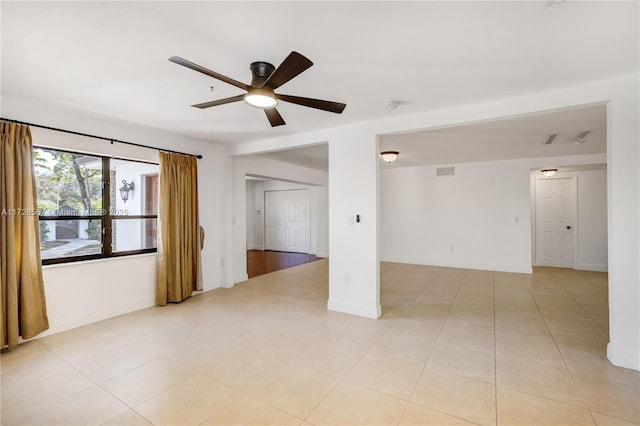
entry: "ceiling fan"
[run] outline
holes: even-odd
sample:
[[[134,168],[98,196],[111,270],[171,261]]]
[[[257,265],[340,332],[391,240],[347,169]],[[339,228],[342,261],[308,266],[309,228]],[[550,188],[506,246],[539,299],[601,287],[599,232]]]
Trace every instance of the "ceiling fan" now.
[[[248,85],[208,69],[177,56],[169,57],[170,61],[199,72],[244,90],[248,93],[193,105],[191,106],[202,109],[239,101],[243,101],[249,105],[263,109],[272,127],[286,124],[276,108],[278,101],[290,102],[295,104],[340,114],[347,105],[343,103],[274,93],[274,90],[291,80],[313,65],[309,59],[297,52],[292,51],[276,69],[272,64],[262,61],[254,62],[249,66],[252,73],[252,82]]]

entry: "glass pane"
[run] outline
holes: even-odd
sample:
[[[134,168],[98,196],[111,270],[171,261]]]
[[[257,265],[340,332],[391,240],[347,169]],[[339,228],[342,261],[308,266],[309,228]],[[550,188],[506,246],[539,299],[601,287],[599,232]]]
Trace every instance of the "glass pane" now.
[[[121,217],[122,218],[113,218],[112,225],[112,252],[123,252],[133,250],[137,250],[153,248],[157,248],[157,219],[153,218],[146,218],[142,219]]]
[[[102,158],[87,155],[40,148],[34,148],[34,159],[38,196],[38,206],[43,216],[78,216],[101,215],[102,210]]]
[[[112,214],[118,216],[123,216],[157,214],[159,165],[118,159],[112,159],[110,163],[110,197]]]
[[[101,220],[97,219],[91,220],[82,219],[80,220],[40,220],[40,232],[41,254],[42,259],[50,259],[88,255],[101,254],[102,238],[102,227]]]

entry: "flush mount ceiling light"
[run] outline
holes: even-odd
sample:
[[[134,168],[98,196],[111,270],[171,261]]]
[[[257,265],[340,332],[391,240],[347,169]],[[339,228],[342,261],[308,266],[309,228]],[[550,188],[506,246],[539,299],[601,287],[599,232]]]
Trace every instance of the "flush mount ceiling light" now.
[[[264,109],[277,107],[277,101],[275,97],[271,92],[259,90],[252,90],[245,95],[243,99],[245,103],[251,106]]]
[[[380,153],[380,155],[384,161],[388,162],[386,163],[391,163],[396,160],[400,152],[396,151],[384,151]]]
[[[545,170],[541,170],[542,174],[547,177],[551,177],[556,174],[556,172],[559,170],[555,169],[543,169]]]

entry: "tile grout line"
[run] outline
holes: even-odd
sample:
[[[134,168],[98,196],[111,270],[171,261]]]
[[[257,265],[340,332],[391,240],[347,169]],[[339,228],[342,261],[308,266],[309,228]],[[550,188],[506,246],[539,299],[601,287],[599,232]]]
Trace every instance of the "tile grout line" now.
[[[427,368],[427,365],[431,357],[432,352],[435,347],[446,322],[451,312],[454,303],[460,291],[461,285],[468,273],[469,272],[465,268],[463,277],[459,280],[457,290],[455,295],[450,305],[444,320],[441,325],[436,338],[434,340],[431,346],[431,348],[416,382],[410,395],[400,420],[404,417],[408,404],[410,403],[418,384],[423,376],[424,372]],[[440,270],[432,279],[429,284],[431,286],[432,281],[436,279],[440,274]],[[447,413],[442,413],[450,416],[452,414]],[[424,292],[426,290],[426,286],[423,291]],[[434,410],[440,412],[442,411],[436,410]],[[467,421],[469,420],[463,419],[461,419]],[[426,408],[433,409],[428,407]],[[460,417],[454,416],[458,418]]]
[[[410,394],[407,400],[399,419],[399,423],[401,423],[403,419],[416,387],[421,377],[427,362],[430,355],[430,353],[426,360]],[[434,279],[438,276],[440,272],[439,271],[436,275],[432,276],[427,284],[411,301],[407,306],[403,313],[407,311],[419,296],[423,294],[431,285]],[[434,348],[432,346],[431,350]]]
[[[354,384],[345,380],[345,379],[356,366],[378,342],[387,332],[391,325],[385,329],[385,330],[362,354],[358,359],[344,375],[336,383],[327,393],[313,408],[310,412],[303,420],[304,422],[308,422],[308,419],[317,409],[329,396],[337,387],[340,383],[345,382],[350,384]],[[388,292],[392,288],[399,284],[407,276],[397,281],[393,286],[383,293],[381,295]],[[378,393],[385,394],[376,390],[373,390]],[[408,400],[406,405],[405,403],[405,410],[408,403]],[[396,319],[391,320],[395,321]],[[370,389],[364,386],[363,387]]]
[[[561,281],[560,280],[559,284],[563,289],[580,308],[597,326],[599,328],[604,332],[607,337],[608,339],[609,337],[609,331],[604,329],[591,315],[574,296],[573,294],[566,289],[563,285]],[[597,289],[597,288],[593,283],[588,280],[587,280],[591,286],[592,286]],[[555,278],[552,272],[548,273],[555,279]],[[581,333],[575,333],[578,334],[583,334]]]
[[[565,357],[562,352],[542,312],[529,286],[527,284],[527,290],[531,296],[536,307],[554,344],[559,354],[562,359],[566,369],[571,379],[573,385],[574,385],[578,388],[580,393],[580,397],[584,405],[584,407],[587,411],[594,424],[598,424],[593,417],[593,416],[582,391],[580,387],[576,384],[574,376],[566,361]],[[538,396],[533,395],[541,398],[553,401],[557,403],[561,403],[572,406],[572,405],[564,402]],[[553,280],[556,280],[556,278],[553,274],[549,273]],[[567,290],[558,282],[565,292]],[[566,293],[570,294],[569,292]]]

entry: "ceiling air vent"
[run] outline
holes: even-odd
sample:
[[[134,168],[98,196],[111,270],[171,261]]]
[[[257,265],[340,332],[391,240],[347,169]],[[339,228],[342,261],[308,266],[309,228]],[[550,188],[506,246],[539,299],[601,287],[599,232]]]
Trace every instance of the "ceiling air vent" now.
[[[582,131],[577,135],[575,140],[574,141],[575,144],[582,144],[586,142],[586,137],[592,132],[590,131]]]
[[[455,174],[455,168],[453,167],[439,167],[441,168],[437,168],[437,176],[451,176]]]
[[[558,135],[559,134],[549,134],[545,140],[544,144],[551,144],[555,139]]]

